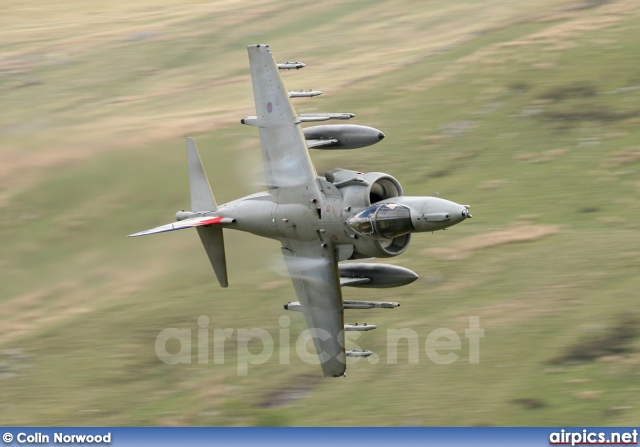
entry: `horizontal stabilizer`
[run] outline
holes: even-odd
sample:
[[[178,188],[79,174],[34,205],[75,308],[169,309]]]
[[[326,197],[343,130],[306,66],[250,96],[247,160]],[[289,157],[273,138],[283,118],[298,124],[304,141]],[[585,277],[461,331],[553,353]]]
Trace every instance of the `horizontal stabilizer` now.
[[[184,220],[174,223],[164,225],[154,228],[129,235],[128,237],[134,237],[173,231],[188,228],[212,225],[233,223],[235,219],[226,218],[219,216],[211,217],[213,216],[204,216]]]
[[[228,287],[228,280],[226,264],[226,259],[222,227],[218,226],[199,226],[197,230],[202,243],[221,287],[225,288]]]

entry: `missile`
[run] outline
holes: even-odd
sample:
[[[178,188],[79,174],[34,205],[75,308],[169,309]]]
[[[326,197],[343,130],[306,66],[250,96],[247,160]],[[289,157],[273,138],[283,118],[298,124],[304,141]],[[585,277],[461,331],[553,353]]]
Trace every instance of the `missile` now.
[[[303,131],[308,147],[322,149],[354,149],[369,146],[378,143],[385,137],[384,133],[377,129],[371,127],[351,124],[341,124],[337,125],[326,125],[307,127]]]
[[[373,353],[372,351],[362,349],[364,350],[349,350],[345,351],[345,355],[348,357],[367,357],[372,355]]]
[[[393,308],[398,307],[401,305],[396,302],[391,302],[369,301],[362,301],[344,300],[343,305],[344,309],[359,309],[382,308]]]
[[[412,283],[418,279],[418,275],[414,272],[406,268],[398,266],[386,264],[360,263],[349,263],[338,265],[341,284],[342,286],[372,288],[386,288],[402,286]],[[368,281],[357,281],[360,279],[368,279]]]
[[[288,92],[290,98],[312,97],[321,95],[323,92],[316,90],[296,90],[292,91]]]
[[[283,70],[290,70],[294,69],[297,70],[306,66],[304,63],[295,61],[285,61],[287,62],[277,64],[278,69]]]
[[[301,114],[298,118],[299,123],[300,122],[308,122],[325,121],[330,119],[332,118],[328,116],[314,115],[303,116]]]
[[[301,303],[296,301],[297,302],[290,302],[284,305],[284,309],[286,310],[298,312],[302,312],[303,311]]]
[[[241,119],[241,123],[245,125],[248,125],[260,127],[261,122],[261,118],[257,116],[248,116]]]
[[[353,324],[345,324],[344,326],[344,330],[347,331],[367,331],[375,329],[377,329],[377,326],[375,325],[360,324],[355,323]]]
[[[320,113],[316,114],[300,114],[297,119],[301,122],[306,122],[323,121],[332,119],[347,120],[356,116],[352,113]]]
[[[400,307],[400,303],[395,302],[365,301],[361,301],[343,300],[343,309],[360,309],[383,308],[390,308]],[[294,302],[290,302],[284,305],[284,309],[290,311],[303,312],[303,307],[300,302],[296,301]]]

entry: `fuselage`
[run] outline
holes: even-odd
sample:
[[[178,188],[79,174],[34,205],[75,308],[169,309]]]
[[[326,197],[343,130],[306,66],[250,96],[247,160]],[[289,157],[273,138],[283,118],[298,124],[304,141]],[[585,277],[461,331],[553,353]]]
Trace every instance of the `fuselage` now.
[[[394,196],[373,203],[351,198],[359,192],[368,194],[366,190],[370,185],[358,185],[336,186],[322,177],[318,177],[318,190],[314,192],[272,190],[247,196],[219,206],[217,211],[205,214],[224,217],[230,223],[224,224],[225,228],[234,229],[277,240],[290,239],[305,241],[314,241],[328,250],[337,250],[337,261],[366,257],[388,257],[400,254],[408,244],[411,233],[442,230],[471,217],[464,205],[436,197]],[[192,213],[178,212],[177,220],[193,217]]]

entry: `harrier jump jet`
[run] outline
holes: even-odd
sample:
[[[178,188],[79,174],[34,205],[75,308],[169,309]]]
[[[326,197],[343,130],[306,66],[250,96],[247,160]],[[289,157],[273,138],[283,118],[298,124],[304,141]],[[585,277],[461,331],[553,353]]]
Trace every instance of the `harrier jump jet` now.
[[[357,125],[324,125],[302,128],[299,123],[352,118],[352,113],[297,114],[289,98],[296,96],[284,88],[278,69],[304,68],[301,62],[277,64],[267,44],[248,46],[248,52],[257,114],[240,120],[245,125],[257,127],[260,137],[267,190],[217,207],[193,139],[186,138],[191,197],[191,210],[177,212],[176,222],[130,235],[138,236],[196,227],[221,287],[228,287],[223,229],[235,229],[278,240],[298,298],[284,306],[287,310],[300,312],[304,315],[325,376],[345,376],[346,356],[361,357],[372,354],[368,350],[345,351],[344,330],[375,330],[375,325],[344,324],[344,311],[349,309],[394,308],[400,304],[393,302],[343,300],[341,286],[383,288],[407,285],[419,277],[409,269],[391,265],[367,263],[337,264],[341,261],[398,256],[408,248],[412,233],[442,230],[471,217],[467,206],[436,197],[404,197],[401,185],[393,176],[378,172],[365,173],[337,168],[318,177],[307,149],[354,149],[379,142],[385,136],[378,129]]]

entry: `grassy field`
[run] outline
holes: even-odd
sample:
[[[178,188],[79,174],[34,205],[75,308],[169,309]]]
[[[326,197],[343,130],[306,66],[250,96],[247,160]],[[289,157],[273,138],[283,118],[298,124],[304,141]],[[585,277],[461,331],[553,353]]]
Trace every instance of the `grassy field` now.
[[[640,415],[640,306],[637,292],[640,288],[640,56],[640,5],[635,1],[540,0],[529,2],[482,1],[330,1],[318,3],[281,1],[186,3],[175,0],[89,2],[0,2],[0,271],[0,424],[15,425],[635,425]],[[238,376],[238,354],[245,343],[238,329],[265,328],[278,342],[283,304],[296,297],[281,262],[278,244],[249,235],[225,232],[231,287],[220,290],[197,237],[188,231],[130,240],[125,235],[172,221],[175,211],[189,206],[184,137],[195,136],[218,203],[262,190],[258,132],[238,122],[254,110],[245,44],[269,43],[278,60],[303,60],[307,69],[282,75],[288,89],[313,88],[326,92],[321,98],[296,100],[298,112],[354,112],[356,123],[380,128],[388,137],[376,146],[354,151],[312,151],[318,172],[337,167],[387,172],[399,179],[407,195],[434,195],[471,205],[474,219],[442,233],[416,235],[407,253],[389,261],[420,273],[420,281],[396,290],[344,290],[345,299],[394,299],[403,306],[391,311],[350,311],[348,319],[380,326],[355,342],[379,355],[376,365],[364,359],[350,366],[348,379],[323,379],[318,366],[306,364],[295,355],[295,338],[306,327],[299,314],[290,315],[290,364],[279,364],[278,355]],[[165,328],[192,330],[192,364],[161,363],[154,349],[157,335]],[[210,338],[215,328],[233,328],[224,364],[199,364],[199,316],[208,316]],[[431,362],[423,347],[428,334],[437,328],[452,328],[463,339],[458,361],[446,366]],[[398,364],[389,364],[387,330],[409,328],[419,335],[418,363],[410,363],[407,342],[399,342]],[[471,364],[465,330],[476,315],[484,331],[478,364]],[[249,352],[259,354],[262,345],[253,339]]]

